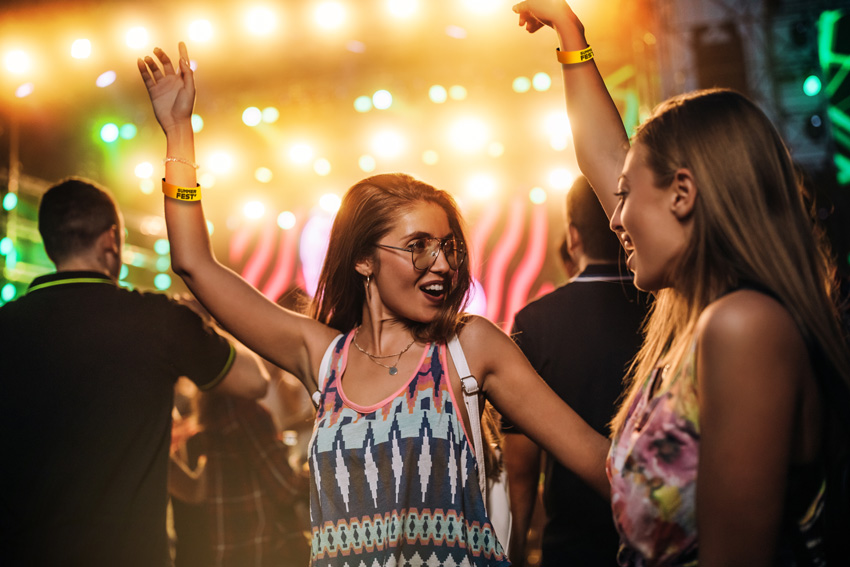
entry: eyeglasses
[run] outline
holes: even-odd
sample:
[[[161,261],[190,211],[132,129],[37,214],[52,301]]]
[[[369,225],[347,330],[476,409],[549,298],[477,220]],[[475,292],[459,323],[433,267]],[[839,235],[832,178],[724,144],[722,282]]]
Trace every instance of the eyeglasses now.
[[[412,262],[415,269],[422,271],[430,269],[435,263],[441,250],[450,268],[456,270],[463,262],[466,256],[466,251],[463,243],[453,238],[444,239],[431,237],[413,240],[407,247],[399,247],[377,243],[376,246],[383,248],[411,252]]]

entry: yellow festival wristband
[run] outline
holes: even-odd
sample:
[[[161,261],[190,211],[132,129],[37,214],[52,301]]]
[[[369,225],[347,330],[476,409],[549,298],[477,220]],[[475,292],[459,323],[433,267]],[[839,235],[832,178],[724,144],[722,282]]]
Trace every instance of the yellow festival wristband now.
[[[594,58],[593,49],[589,46],[582,50],[565,52],[560,50],[559,48],[556,48],[556,53],[558,61],[562,64],[568,65],[580,63],[588,61]]]
[[[201,198],[201,191],[199,183],[195,188],[189,188],[173,185],[166,182],[163,177],[162,184],[162,190],[163,194],[170,198],[182,201],[199,201]]]

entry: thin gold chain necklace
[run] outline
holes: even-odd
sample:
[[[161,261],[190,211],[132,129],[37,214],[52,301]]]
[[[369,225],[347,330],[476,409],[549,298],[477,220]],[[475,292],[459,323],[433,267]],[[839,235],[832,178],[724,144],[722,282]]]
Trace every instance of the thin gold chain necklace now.
[[[374,363],[388,369],[388,374],[395,376],[398,372],[397,367],[400,361],[401,356],[407,352],[411,348],[415,341],[415,338],[403,349],[397,354],[385,355],[375,355],[368,352],[359,345],[356,340],[359,329],[358,328],[353,339],[353,343],[357,349],[368,357]],[[392,365],[387,365],[380,362],[376,359],[391,358],[396,356],[396,362]]]

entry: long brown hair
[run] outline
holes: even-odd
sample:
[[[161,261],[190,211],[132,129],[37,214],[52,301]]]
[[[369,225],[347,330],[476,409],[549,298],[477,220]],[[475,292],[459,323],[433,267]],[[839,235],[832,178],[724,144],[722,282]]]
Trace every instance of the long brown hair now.
[[[364,278],[354,269],[357,262],[374,256],[376,243],[390,231],[398,216],[418,202],[434,203],[444,210],[455,238],[466,244],[463,222],[456,204],[450,194],[405,174],[392,173],[372,176],[357,183],[347,191],[332,226],[327,253],[311,308],[312,317],[342,332],[347,332],[361,323],[365,295]],[[429,323],[410,321],[408,326],[419,341],[443,341],[457,333],[464,320],[459,314],[465,303],[472,280],[468,256],[457,270],[439,316]]]
[[[663,355],[672,368],[678,366],[693,344],[697,320],[704,309],[721,295],[746,283],[771,290],[786,307],[803,333],[819,344],[845,381],[850,386],[850,366],[833,297],[829,254],[817,241],[812,219],[804,206],[799,179],[787,149],[775,128],[761,110],[743,95],[726,89],[714,89],[677,96],[661,104],[647,121],[638,128],[633,141],[644,146],[647,166],[652,170],[656,187],[669,187],[677,168],[689,168],[699,189],[694,208],[693,233],[671,276],[677,285],[658,292],[645,328],[645,340],[630,370],[631,388],[612,423],[612,431],[618,430],[642,380],[648,376]]]

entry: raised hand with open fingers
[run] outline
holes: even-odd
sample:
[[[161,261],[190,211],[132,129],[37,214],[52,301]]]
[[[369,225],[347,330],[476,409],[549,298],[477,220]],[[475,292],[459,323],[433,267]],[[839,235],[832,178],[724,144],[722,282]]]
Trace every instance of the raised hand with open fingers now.
[[[171,60],[163,50],[159,48],[153,49],[156,60],[150,56],[138,59],[137,64],[151,100],[156,118],[165,132],[185,120],[190,120],[195,100],[195,89],[193,72],[190,66],[187,49],[184,43],[180,41],[178,69],[175,69]]]
[[[512,10],[519,15],[519,25],[524,26],[529,33],[534,33],[545,26],[554,27],[560,21],[569,20],[574,24],[578,23],[583,32],[583,28],[567,3],[563,0],[526,0],[513,5]]]

